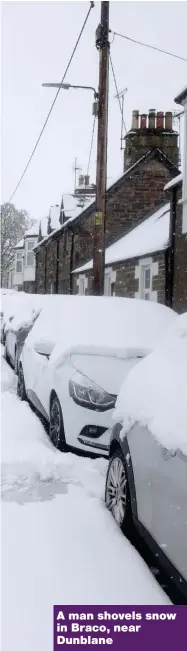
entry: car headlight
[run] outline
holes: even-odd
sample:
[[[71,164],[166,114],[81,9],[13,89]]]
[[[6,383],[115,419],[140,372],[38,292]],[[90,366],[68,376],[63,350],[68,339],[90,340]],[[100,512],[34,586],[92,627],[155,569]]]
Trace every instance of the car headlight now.
[[[116,396],[110,395],[104,390],[86,377],[81,374],[82,373],[77,372],[69,382],[69,391],[70,395],[77,404],[92,410],[99,411],[105,411],[114,408],[116,400]]]

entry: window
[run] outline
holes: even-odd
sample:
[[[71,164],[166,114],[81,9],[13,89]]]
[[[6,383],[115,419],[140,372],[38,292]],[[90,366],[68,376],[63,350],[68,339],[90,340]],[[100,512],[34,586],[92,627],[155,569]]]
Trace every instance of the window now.
[[[142,276],[143,274],[142,282],[143,298],[146,300],[150,300],[151,291],[152,287],[151,288],[152,283],[151,272],[151,267],[149,266],[145,267],[142,267]]]
[[[141,292],[142,296],[141,297],[145,300],[151,300],[152,282],[151,266],[150,265],[148,266],[142,266],[142,271],[141,269],[142,274],[141,285]]]
[[[83,276],[79,278],[79,293],[80,295],[84,295],[85,293],[85,277]]]
[[[22,273],[23,269],[23,260],[22,253],[21,251],[16,253],[16,273]]]
[[[105,269],[104,288],[104,295],[109,296],[115,296],[115,288],[116,276],[116,272],[112,272],[114,271],[110,268],[111,269]]]
[[[157,290],[152,290],[153,280],[156,277],[158,277],[159,273],[158,261],[153,261],[151,257],[147,258],[140,258],[139,263],[135,268],[135,278],[138,282],[137,290],[139,290],[135,292],[135,298],[146,300],[157,301]]]
[[[33,248],[35,245],[35,241],[33,240],[31,240],[26,242],[26,266],[34,266],[34,261],[35,263],[34,256]]]
[[[79,289],[78,291],[79,295],[85,295],[86,291],[86,290],[88,287],[88,280],[85,275],[81,274],[83,275],[79,275],[79,279],[77,281],[77,285]]]

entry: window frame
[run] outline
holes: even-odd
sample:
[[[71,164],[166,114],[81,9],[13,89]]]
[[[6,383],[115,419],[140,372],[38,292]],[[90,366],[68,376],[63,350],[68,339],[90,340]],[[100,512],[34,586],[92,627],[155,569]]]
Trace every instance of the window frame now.
[[[78,290],[78,294],[84,296],[82,295],[86,295],[86,291],[88,288],[88,279],[86,275],[84,274],[79,274],[79,276],[77,282]],[[82,283],[83,291],[80,291],[81,287],[81,283]]]
[[[104,295],[107,296],[115,296],[116,282],[116,272],[111,268],[105,268],[104,279]]]
[[[144,300],[151,300],[152,288],[152,265],[150,264],[143,264],[141,268],[141,286],[140,290],[141,298]],[[149,271],[150,275],[150,280],[149,287],[146,287],[146,271]]]
[[[35,263],[35,259],[33,249],[35,245],[35,239],[30,239],[25,242],[25,264],[26,262],[25,266],[28,267],[34,267]],[[29,254],[33,255],[33,264],[28,264],[28,258]],[[32,248],[31,248],[27,245],[32,244],[33,244]]]
[[[15,268],[15,273],[23,273],[23,255],[22,251],[16,251]],[[18,265],[21,264],[21,270],[18,270],[17,265]]]

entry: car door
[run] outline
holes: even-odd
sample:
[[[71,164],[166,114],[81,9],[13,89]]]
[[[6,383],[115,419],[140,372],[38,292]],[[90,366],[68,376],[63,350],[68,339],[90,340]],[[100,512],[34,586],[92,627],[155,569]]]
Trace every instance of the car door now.
[[[33,346],[26,342],[23,348],[22,355],[22,363],[23,367],[26,390],[28,397],[37,409],[46,417],[46,412],[45,407],[46,403],[45,394],[45,389],[47,381],[48,361],[47,357],[45,355],[41,355],[35,351]]]
[[[157,464],[152,468],[153,470],[151,481],[152,487],[152,499],[153,511],[152,534],[153,536],[174,566],[187,582],[187,456],[183,454],[180,450],[172,451],[158,445],[157,448]]]
[[[187,456],[178,451],[169,450],[160,444],[147,428],[137,425],[132,428],[127,437],[132,460],[136,492],[138,518],[148,531],[172,563],[187,581],[187,466]]]

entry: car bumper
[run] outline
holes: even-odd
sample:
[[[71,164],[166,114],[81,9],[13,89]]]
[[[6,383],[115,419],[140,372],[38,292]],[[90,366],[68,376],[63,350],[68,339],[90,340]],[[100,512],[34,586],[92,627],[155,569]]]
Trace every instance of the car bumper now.
[[[71,446],[92,453],[108,457],[109,451],[110,439],[112,427],[112,419],[113,409],[102,412],[87,409],[78,405],[71,399],[66,403],[66,407],[63,411],[64,426],[65,432],[66,443]]]

